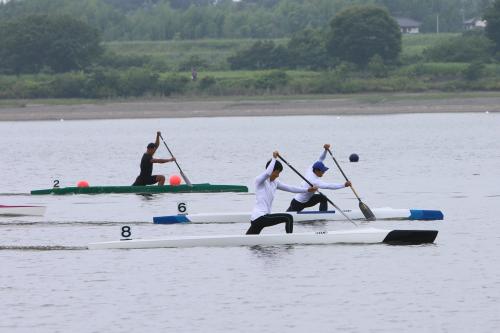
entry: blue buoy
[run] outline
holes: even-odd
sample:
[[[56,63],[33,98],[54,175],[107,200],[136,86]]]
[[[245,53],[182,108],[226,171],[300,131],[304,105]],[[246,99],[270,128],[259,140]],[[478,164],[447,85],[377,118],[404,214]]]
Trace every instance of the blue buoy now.
[[[349,158],[350,162],[358,162],[359,160],[359,156],[356,154],[354,153],[350,155]]]

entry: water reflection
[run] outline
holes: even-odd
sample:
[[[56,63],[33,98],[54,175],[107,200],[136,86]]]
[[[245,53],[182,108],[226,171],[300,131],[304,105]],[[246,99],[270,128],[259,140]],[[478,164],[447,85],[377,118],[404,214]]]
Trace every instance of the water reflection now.
[[[142,201],[153,201],[155,199],[155,195],[151,193],[136,193],[137,197],[138,195]]]
[[[87,247],[79,246],[64,246],[60,245],[42,246],[22,246],[10,245],[8,246],[0,246],[0,251],[2,250],[23,251],[57,251],[78,250],[88,250],[88,248]]]
[[[281,256],[284,254],[292,254],[295,248],[294,245],[269,246],[264,246],[259,245],[255,246],[249,247],[250,252],[258,257],[263,258],[276,258]]]

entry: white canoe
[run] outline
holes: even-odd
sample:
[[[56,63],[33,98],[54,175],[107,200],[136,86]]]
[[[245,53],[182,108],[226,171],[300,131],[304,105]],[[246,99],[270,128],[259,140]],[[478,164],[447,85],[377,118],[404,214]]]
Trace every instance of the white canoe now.
[[[195,223],[249,223],[251,215],[251,213],[246,212],[244,213],[218,213],[196,214],[183,214],[153,217],[153,222],[156,224]],[[443,213],[438,210],[404,209],[395,209],[387,207],[385,208],[379,208],[371,209],[377,219],[392,220],[443,220]],[[346,221],[346,218],[341,214],[335,211],[319,212],[321,211],[303,211],[301,212],[286,212],[293,216],[295,222],[333,221]],[[365,218],[362,212],[358,209],[342,211],[349,217],[354,220],[364,220]]]
[[[88,249],[136,249],[159,248],[216,247],[257,246],[290,245],[297,244],[317,245],[334,244],[369,244],[384,243],[398,245],[413,245],[429,243],[433,243],[439,231],[434,230],[387,230],[371,228],[362,228],[351,230],[284,234],[240,235],[189,236],[163,238],[159,239],[136,239],[94,243],[88,244]]]
[[[41,206],[14,206],[0,205],[0,216],[43,216],[45,212],[46,208],[47,207]]]

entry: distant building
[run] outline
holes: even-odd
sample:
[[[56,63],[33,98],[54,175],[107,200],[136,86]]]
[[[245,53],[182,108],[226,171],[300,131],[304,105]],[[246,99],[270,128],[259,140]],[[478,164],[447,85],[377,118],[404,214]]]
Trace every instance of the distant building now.
[[[401,33],[408,34],[415,34],[419,33],[419,28],[421,24],[422,23],[409,18],[397,17],[395,18],[400,28]]]
[[[473,18],[463,22],[463,24],[464,30],[483,29],[486,27],[486,21],[479,18]]]

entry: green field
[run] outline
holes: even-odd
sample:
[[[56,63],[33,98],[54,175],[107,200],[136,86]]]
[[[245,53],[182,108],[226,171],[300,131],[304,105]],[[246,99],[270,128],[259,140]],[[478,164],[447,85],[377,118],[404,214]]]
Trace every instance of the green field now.
[[[165,61],[170,68],[174,69],[187,60],[194,56],[198,57],[208,64],[209,68],[224,69],[228,69],[228,65],[226,59],[238,51],[249,47],[254,43],[258,41],[257,39],[203,39],[199,40],[191,40],[149,41],[117,42],[119,41],[103,43],[106,48],[120,55],[139,56],[149,56],[158,61]],[[272,39],[277,44],[286,44],[289,39]]]
[[[247,48],[257,41],[257,39],[203,39],[199,40],[159,41],[108,42],[104,44],[106,48],[120,55],[139,56],[150,56],[154,59],[166,62],[173,70],[193,56],[198,57],[208,64],[209,68],[221,70],[228,69],[228,65],[226,60],[229,56],[233,55],[239,50]],[[411,59],[421,56],[424,49],[445,40],[460,35],[455,33],[442,33],[440,34],[427,34],[403,35],[402,42],[403,49],[401,55],[402,59]],[[285,45],[289,40],[285,38],[272,40],[279,45]]]
[[[438,34],[432,33],[430,34],[409,34],[403,35],[402,42],[402,57],[409,56],[416,56],[421,55],[425,48],[435,45],[445,40],[461,35],[457,33],[442,33]]]
[[[227,54],[243,48],[248,47],[257,41],[257,39],[202,39],[198,40],[190,40],[150,41],[144,41],[122,42],[117,41],[105,43],[105,46],[118,53],[127,54],[167,55],[202,54],[210,54],[214,53],[223,54]],[[272,39],[276,44],[284,44],[289,40],[285,39]]]

